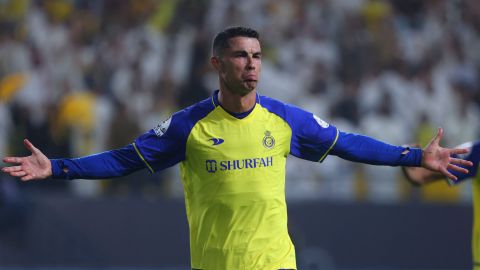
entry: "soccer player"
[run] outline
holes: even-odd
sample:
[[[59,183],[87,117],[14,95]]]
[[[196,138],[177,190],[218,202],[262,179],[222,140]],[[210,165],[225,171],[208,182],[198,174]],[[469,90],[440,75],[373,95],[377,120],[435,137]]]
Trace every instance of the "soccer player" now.
[[[176,113],[151,130],[135,139],[133,143],[123,148],[85,157],[70,159],[49,159],[26,139],[24,144],[33,154],[27,157],[6,157],[3,161],[17,164],[1,170],[24,181],[49,177],[66,179],[85,178],[109,178],[128,174],[134,171],[146,168],[153,172],[181,163],[180,167],[190,232],[191,265],[193,269],[223,270],[227,269],[296,269],[295,250],[288,233],[285,194],[285,163],[288,154],[312,161],[321,162],[329,155],[335,155],[348,160],[372,164],[398,166],[421,166],[441,173],[447,177],[457,178],[447,169],[467,173],[467,169],[459,167],[471,165],[469,161],[451,158],[452,154],[465,153],[466,149],[447,149],[439,146],[443,132],[441,128],[430,144],[424,149],[395,146],[364,136],[342,132],[318,117],[297,107],[258,94],[256,88],[260,76],[262,55],[258,32],[252,29],[241,27],[231,27],[217,34],[213,42],[213,53],[210,62],[218,73],[219,88],[211,97]]]
[[[474,142],[475,143],[469,142],[461,145],[460,148],[465,148],[469,150],[468,154],[458,156],[473,163],[473,166],[469,173],[461,172],[460,171],[454,172],[457,178],[456,180],[446,179],[451,185],[458,184],[464,180],[473,178],[472,188],[473,190],[473,207],[474,211],[473,215],[474,219],[472,238],[472,250],[474,270],[480,270],[480,174],[477,174],[480,160],[480,141]],[[409,181],[415,185],[419,186],[445,179],[443,174],[419,167],[402,167],[403,172]]]

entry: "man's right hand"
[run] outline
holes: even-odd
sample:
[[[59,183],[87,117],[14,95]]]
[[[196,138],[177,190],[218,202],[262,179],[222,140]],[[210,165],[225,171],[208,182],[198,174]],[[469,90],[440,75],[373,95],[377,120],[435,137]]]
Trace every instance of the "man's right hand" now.
[[[33,144],[28,140],[26,139],[23,141],[25,146],[32,154],[26,157],[6,157],[2,159],[6,163],[13,163],[17,165],[15,165],[2,168],[3,172],[15,177],[20,177],[22,181],[37,180],[44,179],[51,176],[52,174],[51,162],[40,150],[33,146]]]

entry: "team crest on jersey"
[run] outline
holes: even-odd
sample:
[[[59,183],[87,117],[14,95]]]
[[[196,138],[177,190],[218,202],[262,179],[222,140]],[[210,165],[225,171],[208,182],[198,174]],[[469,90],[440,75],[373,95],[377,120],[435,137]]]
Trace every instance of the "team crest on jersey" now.
[[[328,128],[329,126],[329,124],[317,116],[315,115],[313,115],[314,118],[319,125],[323,128]]]
[[[273,148],[275,145],[275,140],[273,136],[272,136],[270,131],[266,130],[268,131],[265,131],[265,135],[263,139],[263,143],[264,147],[268,148],[269,149]]]
[[[165,120],[161,123],[159,124],[153,129],[155,133],[158,137],[160,137],[167,131],[169,126],[171,122],[171,117],[169,117],[169,118]]]

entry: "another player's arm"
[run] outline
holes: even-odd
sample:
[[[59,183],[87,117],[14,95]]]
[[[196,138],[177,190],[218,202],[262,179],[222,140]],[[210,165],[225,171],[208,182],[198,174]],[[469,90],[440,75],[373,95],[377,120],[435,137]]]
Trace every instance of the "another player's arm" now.
[[[446,178],[440,173],[426,169],[422,167],[402,167],[402,171],[406,178],[412,185],[419,186],[442,180]]]

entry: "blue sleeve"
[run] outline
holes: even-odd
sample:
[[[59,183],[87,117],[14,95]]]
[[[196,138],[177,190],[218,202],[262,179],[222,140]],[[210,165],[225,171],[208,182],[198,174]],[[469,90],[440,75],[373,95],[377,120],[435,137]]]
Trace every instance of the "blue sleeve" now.
[[[335,155],[347,160],[369,164],[376,165],[405,166],[421,166],[422,150],[418,148],[413,148],[390,145],[366,136],[348,133],[340,132],[339,133],[338,139],[331,152],[332,155]]]
[[[300,158],[312,161],[321,162],[325,159],[338,139],[339,132],[335,126],[329,124],[315,115],[302,110],[295,109],[291,111],[290,117],[292,118],[292,136],[290,152],[293,155]]]
[[[170,127],[165,134],[160,135],[153,129],[137,138],[133,144],[137,153],[148,169],[152,172],[158,171],[172,166],[182,161],[185,157],[185,145],[186,139],[181,139],[185,137],[174,127]]]
[[[467,143],[459,146],[459,148],[469,148],[469,152],[465,155],[461,155],[457,157],[460,158],[471,161],[474,165],[472,167],[468,167],[469,173],[466,174],[455,171],[449,171],[457,177],[457,180],[453,183],[457,183],[463,180],[474,177],[477,175],[479,165],[480,161],[480,141],[478,141],[474,143]]]
[[[51,159],[52,169],[52,178],[61,179],[75,179],[79,178],[88,179],[111,178],[126,175],[138,170],[145,168],[145,166],[136,152],[132,144],[123,148],[105,152],[85,157],[68,159]]]

